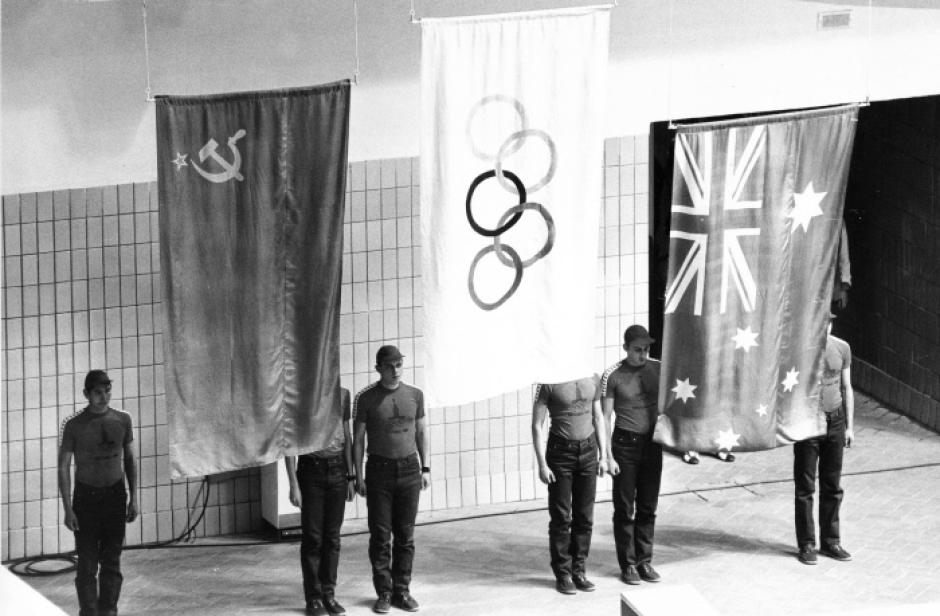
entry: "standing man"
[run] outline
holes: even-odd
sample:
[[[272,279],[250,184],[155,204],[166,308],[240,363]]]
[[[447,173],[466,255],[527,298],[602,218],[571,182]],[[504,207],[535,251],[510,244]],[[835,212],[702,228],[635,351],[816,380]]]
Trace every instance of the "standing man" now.
[[[658,415],[658,400],[660,363],[648,357],[650,345],[654,340],[642,325],[632,325],[624,331],[625,359],[607,369],[601,381],[602,407],[608,426],[612,430],[609,467],[613,478],[613,525],[617,556],[623,582],[635,585],[642,581],[658,582],[661,578],[651,565],[655,522],[662,471],[662,447],[651,440]]]
[[[551,567],[556,579],[556,591],[565,594],[575,594],[576,590],[593,591],[596,586],[586,578],[585,562],[590,550],[597,476],[603,476],[607,466],[605,426],[600,407],[600,389],[597,374],[573,381],[556,384],[539,384],[536,389],[532,420],[532,438],[539,469],[539,478],[548,488],[549,530]],[[543,431],[547,415],[551,418],[547,446]]]
[[[854,393],[851,383],[851,352],[849,344],[831,334],[834,315],[830,315],[824,356],[820,397],[821,410],[826,414],[827,431],[825,435],[794,443],[795,518],[796,536],[800,562],[809,565],[817,564],[817,555],[813,502],[818,462],[819,482],[820,553],[840,561],[851,561],[851,555],[841,546],[839,514],[843,491],[840,485],[844,447],[851,447],[854,440]]]
[[[301,509],[302,538],[300,548],[300,557],[307,616],[341,615],[347,613],[334,597],[340,550],[340,531],[344,516],[346,502],[354,499],[356,475],[352,473],[352,440],[350,436],[350,392],[341,386],[335,399],[340,407],[334,411],[343,417],[323,449],[299,456],[299,465],[293,456],[284,457],[290,488],[290,502]]]
[[[75,582],[80,606],[80,616],[115,616],[123,578],[120,563],[126,524],[136,519],[138,512],[136,487],[137,479],[130,414],[109,407],[111,395],[111,381],[104,370],[91,370],[85,377],[83,394],[90,404],[63,422],[58,458],[58,486],[65,513],[65,525],[74,532],[77,561]],[[71,469],[73,455],[75,463],[75,484],[72,492]]]
[[[364,388],[357,394],[354,404],[354,456],[359,494],[367,498],[368,524],[370,533],[369,554],[373,572],[373,584],[378,597],[372,609],[378,613],[387,613],[392,605],[407,611],[418,611],[419,605],[409,592],[414,552],[414,528],[420,493],[430,484],[429,450],[425,432],[425,415],[423,391],[402,382],[403,356],[397,347],[386,344],[377,351],[375,368],[381,380]],[[368,461],[363,475],[363,458],[367,451]]]

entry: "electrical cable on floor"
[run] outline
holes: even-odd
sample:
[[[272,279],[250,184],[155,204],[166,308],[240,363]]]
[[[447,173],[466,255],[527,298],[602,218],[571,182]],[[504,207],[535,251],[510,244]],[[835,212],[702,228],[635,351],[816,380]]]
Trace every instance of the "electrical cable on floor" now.
[[[17,559],[4,563],[12,573],[22,577],[38,577],[49,576],[67,573],[75,570],[77,566],[77,552],[73,550],[69,552],[28,557]],[[200,494],[202,494],[202,501],[198,517],[193,521],[193,507],[187,507],[187,528],[178,536],[172,539],[160,542],[153,542],[124,547],[122,551],[153,549],[175,547],[198,547],[192,546],[174,545],[192,543],[196,538],[195,531],[203,519],[207,508],[210,484],[209,477],[204,476],[194,500],[198,501]],[[58,562],[68,563],[61,567],[52,569],[42,568],[42,563]]]

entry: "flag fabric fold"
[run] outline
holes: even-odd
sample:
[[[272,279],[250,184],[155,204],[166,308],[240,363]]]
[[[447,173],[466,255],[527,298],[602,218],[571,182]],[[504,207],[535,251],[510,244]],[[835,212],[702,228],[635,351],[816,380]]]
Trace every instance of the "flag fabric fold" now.
[[[858,108],[850,106],[700,125],[680,126],[676,134],[668,272],[665,306],[659,419],[654,439],[679,450],[763,450],[822,434],[826,423],[819,407],[819,382],[850,160]]]
[[[163,285],[165,372],[171,473],[174,478],[210,474],[269,463],[283,456],[321,448],[340,420],[338,354],[342,241],[350,88],[347,81],[315,87],[210,96],[162,97],[157,98],[157,140],[161,262]]]
[[[541,382],[556,383],[594,374],[593,355],[596,262],[603,144],[602,119],[605,111],[609,9],[588,8],[453,19],[422,19],[421,241],[423,245],[425,390],[430,406],[456,405],[486,398]]]

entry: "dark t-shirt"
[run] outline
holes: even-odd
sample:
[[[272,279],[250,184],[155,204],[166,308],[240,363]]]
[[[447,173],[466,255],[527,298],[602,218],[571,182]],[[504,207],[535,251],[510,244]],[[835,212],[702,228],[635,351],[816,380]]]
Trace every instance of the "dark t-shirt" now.
[[[357,394],[354,404],[354,421],[364,423],[366,428],[368,454],[391,458],[403,458],[417,451],[415,424],[425,416],[423,392],[418,388],[402,383],[395,389],[388,389],[377,382],[363,389]]]
[[[834,336],[828,335],[824,356],[821,389],[821,400],[822,410],[828,413],[835,411],[841,408],[843,402],[841,373],[843,369],[851,367],[851,351],[848,343]]]
[[[651,433],[655,427],[658,414],[658,407],[660,364],[657,360],[648,359],[644,366],[638,367],[631,366],[624,360],[608,368],[601,381],[601,397],[613,399],[614,409],[616,416],[615,427],[643,434]]]
[[[98,487],[109,486],[121,481],[124,475],[123,446],[133,441],[133,435],[131,419],[129,413],[109,408],[102,414],[93,413],[86,408],[63,422],[61,441],[61,450],[73,452],[76,470],[75,482]]]
[[[350,392],[345,388],[340,388],[341,395],[336,399],[341,406],[342,422],[338,423],[326,446],[322,449],[304,454],[312,457],[321,458],[333,457],[344,452],[345,444],[345,436],[344,427],[350,419]]]
[[[536,403],[547,407],[551,420],[550,433],[562,438],[572,440],[582,440],[594,433],[593,416],[593,403],[600,400],[599,376],[594,375],[576,380],[555,384],[538,384],[535,396]]]

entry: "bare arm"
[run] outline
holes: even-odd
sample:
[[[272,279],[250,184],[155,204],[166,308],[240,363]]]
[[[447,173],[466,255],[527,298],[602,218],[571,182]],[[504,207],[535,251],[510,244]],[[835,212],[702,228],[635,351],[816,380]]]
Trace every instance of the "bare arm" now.
[[[601,407],[601,401],[593,401],[592,406],[593,421],[599,452],[598,476],[602,476],[608,471],[609,465],[608,461],[607,438],[607,425]]]
[[[426,435],[426,418],[422,417],[416,420],[415,435],[416,443],[421,461],[421,467],[429,466],[429,444]],[[422,486],[422,490],[427,488],[430,484],[430,473],[422,471],[421,478]]]
[[[71,479],[71,467],[73,451],[63,449],[60,445],[58,456],[58,487],[65,515],[64,523],[66,527],[73,531],[79,530],[77,518],[72,508]]]
[[[546,457],[546,445],[544,433],[544,428],[548,414],[548,410],[546,405],[543,401],[536,399],[533,405],[531,430],[532,436],[532,440],[539,469],[539,479],[545,484],[553,483],[555,479],[551,469],[547,466]]]
[[[364,422],[357,422],[354,425],[353,454],[355,473],[357,477],[357,490],[360,496],[366,496],[366,479],[363,470],[363,464],[366,440],[366,427]]]
[[[133,441],[129,441],[124,444],[123,461],[124,468],[129,494],[129,502],[127,508],[127,514],[126,518],[127,522],[132,522],[136,519],[138,514],[137,491],[137,466],[133,450],[134,446]]]
[[[297,507],[302,507],[302,498],[296,473],[296,457],[292,456],[285,456],[284,459],[285,467],[289,483],[289,497],[291,504]]]
[[[344,458],[346,463],[347,473],[351,475],[355,475],[356,479],[352,481],[347,480],[347,502],[351,502],[355,498],[357,484],[360,474],[356,472],[356,468],[353,463],[353,451],[352,439],[349,420],[343,419],[344,445]]]
[[[845,446],[850,448],[854,441],[854,390],[851,383],[851,375],[850,368],[846,367],[841,372],[841,378],[844,409],[845,409],[846,421]]]
[[[604,421],[605,440],[612,435],[614,423],[614,403],[612,398],[604,396],[601,401],[601,404]],[[612,439],[607,441],[611,445],[607,448],[608,458],[608,462],[609,472],[613,475],[618,475],[620,471],[619,466],[613,456],[612,445]]]

